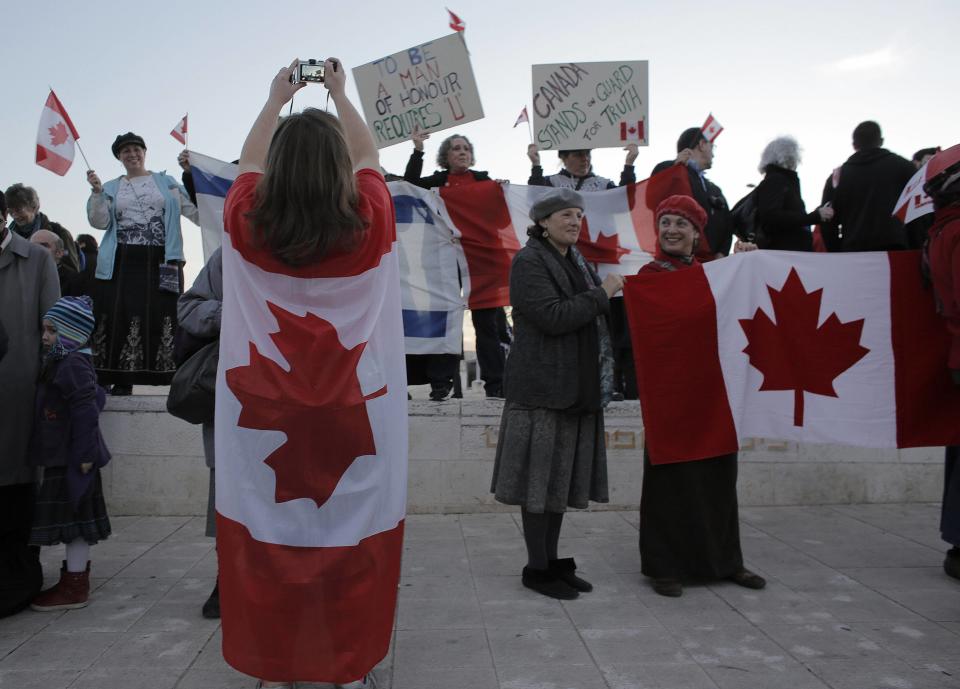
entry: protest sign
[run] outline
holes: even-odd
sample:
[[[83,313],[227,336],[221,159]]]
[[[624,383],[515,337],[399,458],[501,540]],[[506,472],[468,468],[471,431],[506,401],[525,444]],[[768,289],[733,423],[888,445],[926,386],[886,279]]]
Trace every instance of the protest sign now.
[[[648,61],[606,62],[532,65],[532,99],[535,142],[541,150],[563,150],[610,147],[622,147],[630,143],[647,146],[649,137]]]
[[[353,72],[366,121],[379,148],[410,140],[414,129],[429,132],[443,130],[482,118],[483,112],[468,53],[462,33],[454,33],[354,68]]]

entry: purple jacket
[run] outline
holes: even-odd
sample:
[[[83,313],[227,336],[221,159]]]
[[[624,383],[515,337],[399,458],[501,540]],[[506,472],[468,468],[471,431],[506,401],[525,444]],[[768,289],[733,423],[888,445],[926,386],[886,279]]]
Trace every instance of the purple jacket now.
[[[82,463],[93,462],[95,470],[107,465],[111,457],[99,428],[99,415],[105,404],[105,391],[97,384],[95,372],[90,355],[72,352],[57,363],[51,379],[49,375],[37,385],[36,413],[29,461],[35,466],[67,468],[67,482],[70,502],[76,507],[91,487],[94,471],[83,474],[79,468]]]

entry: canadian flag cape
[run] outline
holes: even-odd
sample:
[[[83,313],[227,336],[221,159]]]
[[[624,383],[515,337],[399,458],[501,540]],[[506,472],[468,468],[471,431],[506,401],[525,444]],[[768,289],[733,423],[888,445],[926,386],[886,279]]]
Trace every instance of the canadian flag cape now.
[[[406,384],[393,205],[378,172],[363,170],[358,173],[362,213],[373,218],[367,237],[355,251],[296,269],[254,246],[242,214],[249,207],[240,200],[252,198],[257,175],[239,175],[227,199],[222,249],[224,291],[216,408],[216,509],[224,658],[236,669],[261,679],[346,683],[360,678],[387,654],[392,631],[399,574],[406,499],[407,445]]]
[[[462,347],[463,308],[486,308],[509,305],[509,270],[514,255],[526,242],[530,206],[554,189],[546,186],[500,185],[491,181],[457,187],[426,190],[405,182],[388,183],[395,205],[401,285],[400,289],[406,354],[460,354]],[[660,200],[672,194],[690,194],[689,177],[684,166],[673,166],[645,181],[614,189],[585,193],[585,218],[578,245],[585,257],[596,265],[601,276],[609,272],[632,274],[651,259],[656,240],[653,212]],[[219,246],[223,232],[223,203],[236,175],[236,165],[190,151],[190,163],[197,194],[205,258]]]
[[[935,309],[931,291],[922,284],[918,252],[823,254],[755,250],[676,272],[647,273],[627,278],[625,290],[647,446],[653,464],[706,458],[737,451],[740,437],[762,437],[869,447],[910,447],[960,444],[960,389],[952,385],[947,367],[947,332]]]

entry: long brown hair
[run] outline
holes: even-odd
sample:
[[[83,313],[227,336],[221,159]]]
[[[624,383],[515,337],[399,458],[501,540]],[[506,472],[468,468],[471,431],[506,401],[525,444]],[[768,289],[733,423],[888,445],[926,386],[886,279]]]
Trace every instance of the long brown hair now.
[[[285,263],[296,266],[318,260],[332,251],[347,250],[355,246],[368,224],[358,213],[358,196],[347,144],[339,119],[317,108],[309,108],[300,113],[283,118],[273,135],[268,153],[265,172],[257,187],[255,208],[247,215],[253,229],[255,241]]]

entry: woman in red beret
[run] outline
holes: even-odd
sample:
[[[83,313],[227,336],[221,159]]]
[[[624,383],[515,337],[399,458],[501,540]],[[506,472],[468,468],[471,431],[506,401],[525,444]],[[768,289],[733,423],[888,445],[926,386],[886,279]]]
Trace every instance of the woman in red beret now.
[[[640,555],[643,574],[651,578],[654,590],[660,595],[678,597],[682,595],[682,580],[706,581],[728,579],[739,585],[754,589],[762,589],[766,582],[762,577],[744,568],[739,536],[739,523],[736,487],[737,475],[737,452],[696,461],[654,465],[645,450],[640,516]],[[638,272],[667,272],[691,268],[700,264],[694,256],[707,219],[703,208],[690,196],[673,195],[660,202],[655,214],[658,236],[658,244],[654,259]],[[694,418],[688,426],[696,429]]]

